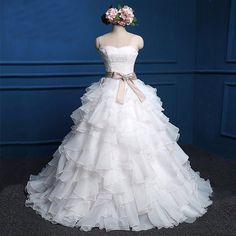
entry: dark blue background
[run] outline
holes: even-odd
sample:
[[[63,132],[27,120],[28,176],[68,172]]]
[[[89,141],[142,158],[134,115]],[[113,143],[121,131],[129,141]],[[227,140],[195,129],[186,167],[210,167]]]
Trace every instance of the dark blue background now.
[[[46,1],[0,0],[0,15],[1,51],[0,55],[1,71],[0,85],[1,95],[1,156],[30,156],[51,155],[59,145],[65,135],[69,132],[72,121],[69,114],[81,105],[80,97],[85,93],[84,89],[103,75],[105,68],[95,47],[95,38],[109,31],[111,26],[106,26],[100,21],[100,17],[110,4],[125,3],[132,7],[139,22],[137,27],[127,27],[128,31],[141,35],[144,39],[144,48],[140,50],[135,67],[138,77],[146,83],[158,88],[157,92],[163,102],[164,113],[170,118],[170,122],[180,128],[180,135],[179,144],[194,144],[205,148],[226,158],[236,158],[236,25],[236,0],[183,0],[113,1],[90,0],[82,1],[74,0]]]

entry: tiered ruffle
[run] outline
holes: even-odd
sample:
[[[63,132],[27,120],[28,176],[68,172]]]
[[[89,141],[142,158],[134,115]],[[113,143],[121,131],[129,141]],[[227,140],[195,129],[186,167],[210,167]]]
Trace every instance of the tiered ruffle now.
[[[55,152],[52,159],[41,171],[38,175],[31,175],[25,189],[29,193],[25,205],[32,208],[44,218],[55,224],[57,223],[71,227],[80,227],[80,230],[87,231],[96,226],[107,231],[114,230],[130,230],[138,231],[152,228],[173,227],[182,222],[193,222],[207,211],[207,207],[213,203],[209,197],[213,194],[209,179],[205,180],[200,177],[200,173],[193,170],[187,156],[177,143],[179,136],[179,129],[169,122],[169,118],[164,115],[161,100],[156,94],[157,90],[138,79],[134,81],[147,98],[141,103],[131,89],[126,86],[125,101],[123,105],[115,102],[115,98],[118,84],[118,80],[105,79],[103,84],[99,81],[91,84],[81,98],[82,105],[71,113],[71,117],[74,123],[70,131],[64,138],[61,144]]]

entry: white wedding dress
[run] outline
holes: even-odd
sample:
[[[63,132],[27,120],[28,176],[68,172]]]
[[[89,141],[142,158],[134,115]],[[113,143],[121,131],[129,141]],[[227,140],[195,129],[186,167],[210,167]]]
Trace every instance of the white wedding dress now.
[[[207,207],[212,204],[211,196],[213,192],[209,179],[205,180],[200,177],[200,173],[193,170],[190,165],[189,158],[177,143],[179,136],[179,129],[169,122],[169,118],[164,115],[161,101],[157,94],[157,89],[145,83],[136,77],[133,81],[135,85],[146,97],[142,102],[127,81],[104,76],[98,81],[92,83],[81,98],[82,105],[72,112],[71,117],[74,123],[70,131],[64,138],[61,144],[55,152],[52,159],[41,171],[38,175],[31,175],[24,190],[28,192],[25,206],[31,207],[46,220],[70,227],[79,227],[81,231],[90,231],[94,226],[107,231],[114,230],[129,230],[138,231],[154,228],[173,227],[182,222],[191,223],[208,211]],[[133,47],[129,45],[124,47],[104,46],[99,49],[107,71],[129,74],[133,72],[138,51]],[[117,102],[116,98],[119,85],[122,81],[125,85],[123,104]]]

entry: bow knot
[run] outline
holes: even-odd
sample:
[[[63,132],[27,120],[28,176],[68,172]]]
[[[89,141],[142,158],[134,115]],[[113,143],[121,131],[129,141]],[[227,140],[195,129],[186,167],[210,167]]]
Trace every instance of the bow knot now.
[[[127,83],[134,92],[138,97],[141,103],[145,98],[144,94],[139,90],[133,81],[133,80],[137,79],[136,75],[133,71],[133,73],[126,74],[122,74],[118,72],[107,72],[105,75],[105,77],[113,78],[114,79],[118,79],[120,80],[119,85],[118,91],[117,93],[116,102],[123,104],[124,102],[125,84],[125,80]]]
[[[125,81],[126,80],[131,79],[131,75],[127,74],[129,75],[126,74],[123,74],[122,77]]]

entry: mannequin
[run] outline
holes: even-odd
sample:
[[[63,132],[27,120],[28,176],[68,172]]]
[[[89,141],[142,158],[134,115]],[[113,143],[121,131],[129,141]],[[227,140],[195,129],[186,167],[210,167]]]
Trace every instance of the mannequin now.
[[[99,51],[105,68],[105,74],[86,88],[81,100],[82,105],[72,112],[70,116],[74,123],[70,131],[63,139],[61,144],[53,154],[53,158],[42,170],[38,175],[31,175],[25,189],[28,194],[25,206],[31,207],[46,220],[70,227],[80,227],[80,231],[88,231],[95,227],[108,231],[115,230],[139,231],[153,228],[172,227],[184,221],[191,223],[206,212],[206,208],[213,202],[209,197],[213,192],[209,180],[200,179],[200,172],[195,173],[191,167],[187,156],[177,143],[179,136],[179,128],[170,122],[168,117],[163,113],[162,101],[157,94],[157,89],[145,83],[137,77],[134,68],[139,49],[143,48],[144,44],[142,37],[126,31],[125,25],[136,25],[137,21],[131,8],[126,5],[119,9],[109,8],[103,15],[102,19],[105,24],[112,24],[112,31],[96,38],[96,47]]]
[[[121,47],[129,45],[131,45],[137,49],[138,50],[143,48],[144,46],[144,41],[142,37],[138,35],[127,32],[124,26],[118,25],[114,25],[113,23],[112,27],[112,31],[103,35],[97,37],[95,42],[95,46],[98,50],[101,46],[107,45],[117,47]]]

